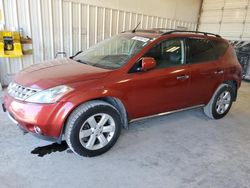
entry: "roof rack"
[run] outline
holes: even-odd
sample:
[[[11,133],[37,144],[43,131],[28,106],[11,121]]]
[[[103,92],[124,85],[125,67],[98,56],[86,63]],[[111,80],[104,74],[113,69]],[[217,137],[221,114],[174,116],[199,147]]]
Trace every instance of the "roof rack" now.
[[[158,31],[151,29],[144,29],[146,30],[142,29],[139,29],[134,32],[137,32],[150,33],[155,34],[159,34],[157,33],[161,34],[163,34],[158,32]],[[128,31],[123,31],[120,33],[131,32],[133,33],[133,30],[126,30]]]
[[[198,31],[194,31],[180,30],[172,30],[166,29],[168,30],[170,30],[166,32],[161,35],[165,35],[175,33],[189,33],[202,34],[208,36],[206,35],[211,35],[216,37],[221,38],[221,36],[217,34],[205,32]]]

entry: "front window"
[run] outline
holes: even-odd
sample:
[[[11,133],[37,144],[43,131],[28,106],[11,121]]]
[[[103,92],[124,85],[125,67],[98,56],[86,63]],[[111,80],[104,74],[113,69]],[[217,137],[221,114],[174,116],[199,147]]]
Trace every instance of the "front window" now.
[[[160,68],[158,69],[164,68],[182,65],[185,63],[184,52],[184,41],[181,39],[168,39],[158,44],[148,51],[144,56],[145,57],[152,57],[156,60],[157,66],[156,64],[156,68]]]
[[[137,53],[145,46],[150,42],[150,39],[144,37],[125,34],[122,34],[105,40],[90,48],[73,58],[73,60],[86,64],[106,69],[116,69],[121,67],[128,62],[128,60],[132,57]]]

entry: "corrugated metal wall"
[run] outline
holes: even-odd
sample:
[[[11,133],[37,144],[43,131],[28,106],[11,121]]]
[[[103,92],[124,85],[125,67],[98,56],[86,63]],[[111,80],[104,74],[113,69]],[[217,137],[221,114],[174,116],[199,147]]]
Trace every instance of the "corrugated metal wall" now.
[[[0,5],[2,4],[4,12],[4,21],[6,29],[17,28],[23,28],[25,36],[30,36],[33,40],[33,55],[25,56],[23,58],[15,59],[0,59],[0,72],[2,84],[8,84],[8,83],[13,75],[22,69],[32,64],[46,60],[53,59],[58,51],[65,51],[69,57],[70,56],[80,50],[83,50],[106,38],[110,37],[122,31],[133,28],[141,21],[140,27],[145,29],[159,27],[169,28],[186,27],[191,30],[196,29],[196,23],[159,17],[156,15],[150,15],[142,14],[139,12],[130,12],[125,10],[113,9],[106,7],[102,7],[65,0],[0,0]]]
[[[202,7],[202,12],[198,29],[201,31],[204,31],[217,33],[228,39],[233,40],[250,40],[250,0],[204,0]]]

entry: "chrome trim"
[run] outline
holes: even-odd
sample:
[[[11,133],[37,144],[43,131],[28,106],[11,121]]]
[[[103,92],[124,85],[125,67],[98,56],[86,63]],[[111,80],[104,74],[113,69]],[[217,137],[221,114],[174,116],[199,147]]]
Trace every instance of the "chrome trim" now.
[[[182,76],[177,76],[176,79],[179,80],[184,80],[189,79],[190,76],[188,75],[180,75]]]
[[[9,112],[7,112],[7,115],[11,121],[17,125],[18,125],[18,122],[11,116]]]
[[[14,98],[19,100],[23,101],[33,95],[42,90],[36,89],[35,89],[23,86],[19,84],[15,83],[11,82],[13,83],[10,83],[7,89],[8,94]]]
[[[174,113],[183,111],[188,110],[189,110],[205,106],[204,104],[200,104],[202,105],[198,105],[190,107],[180,109],[166,112],[161,113],[153,115],[143,117],[134,119],[131,120],[130,123],[137,121],[138,121],[151,118],[158,117],[171,114]]]
[[[41,134],[41,130],[38,126],[34,126],[34,129],[35,133],[40,135]]]

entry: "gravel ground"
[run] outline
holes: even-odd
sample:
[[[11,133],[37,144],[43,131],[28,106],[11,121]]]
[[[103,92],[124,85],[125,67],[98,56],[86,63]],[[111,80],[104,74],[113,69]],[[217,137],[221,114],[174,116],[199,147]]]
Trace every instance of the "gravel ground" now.
[[[75,155],[65,146],[51,145],[51,143],[35,138],[29,134],[23,135],[11,121],[9,121],[5,113],[0,110],[0,188],[13,188],[17,187],[24,188],[45,188],[59,187],[80,188],[78,187],[90,188],[94,187],[125,188],[158,188],[162,187],[166,188],[201,187],[203,188],[210,187],[214,188],[219,187],[233,188],[250,187],[250,83],[243,83],[239,93],[238,100],[233,106],[229,114],[223,120],[210,120],[203,115],[202,109],[191,110],[153,119],[132,123],[129,130],[123,130],[121,135],[115,146],[108,152],[103,155],[92,158],[82,158]],[[61,152],[53,152],[42,157],[30,153],[36,148],[47,145],[56,150],[65,150]]]

